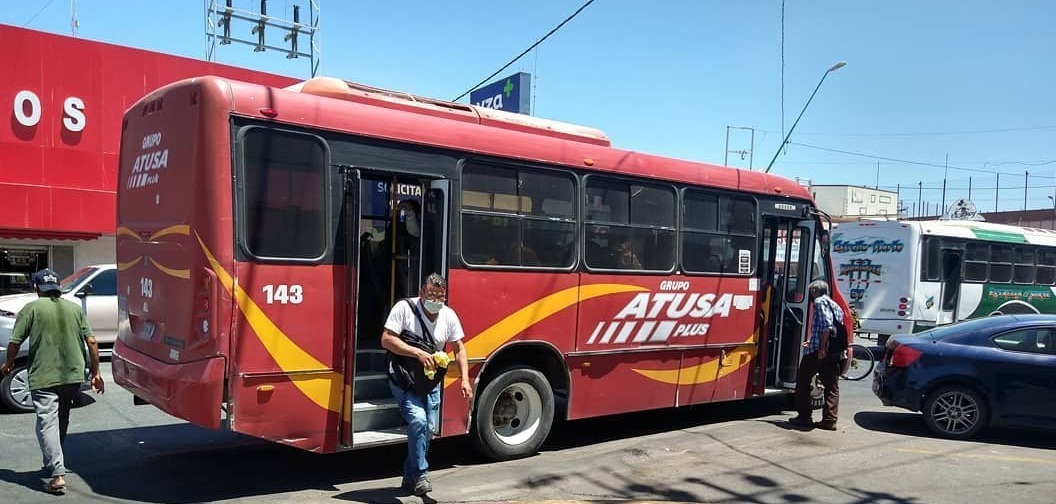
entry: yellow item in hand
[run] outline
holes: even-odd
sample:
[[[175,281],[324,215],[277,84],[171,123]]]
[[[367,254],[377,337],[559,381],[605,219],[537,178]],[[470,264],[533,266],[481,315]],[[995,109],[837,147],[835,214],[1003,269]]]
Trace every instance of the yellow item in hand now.
[[[446,368],[452,360],[446,352],[438,351],[433,354],[433,360],[439,367]]]
[[[446,353],[441,351],[436,351],[432,356],[433,359],[437,366],[441,368],[446,368],[452,360]],[[424,369],[424,373],[427,378],[431,380],[435,377],[435,368],[433,369]]]

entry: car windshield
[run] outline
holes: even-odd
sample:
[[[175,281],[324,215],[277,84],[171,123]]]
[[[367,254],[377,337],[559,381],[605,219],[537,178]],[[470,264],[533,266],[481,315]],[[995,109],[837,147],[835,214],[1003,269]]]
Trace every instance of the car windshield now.
[[[83,268],[62,280],[60,288],[61,292],[65,294],[70,292],[78,285],[93,274],[96,268],[87,267],[89,268]]]
[[[919,333],[918,336],[939,341],[951,336],[976,332],[982,330],[1005,323],[1001,318],[993,317],[980,318],[948,325],[941,326],[930,330]]]

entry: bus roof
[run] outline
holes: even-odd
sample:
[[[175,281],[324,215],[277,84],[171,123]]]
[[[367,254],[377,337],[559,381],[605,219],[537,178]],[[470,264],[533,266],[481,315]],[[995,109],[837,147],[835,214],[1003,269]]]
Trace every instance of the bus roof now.
[[[797,182],[778,176],[755,171],[731,168],[611,148],[609,138],[598,129],[374,88],[330,78],[317,78],[282,89],[208,76],[171,84],[177,86],[195,82],[207,89],[227,91],[234,114],[334,131],[493,156],[619,173],[670,181],[678,181],[727,189],[810,200],[809,192]],[[153,93],[139,102],[151,100]]]
[[[922,234],[975,239],[990,241],[1012,243],[1021,243],[1052,246],[1056,246],[1056,231],[1037,228],[1023,227],[980,221],[954,220],[933,220],[929,221],[904,221],[903,223],[918,226]]]

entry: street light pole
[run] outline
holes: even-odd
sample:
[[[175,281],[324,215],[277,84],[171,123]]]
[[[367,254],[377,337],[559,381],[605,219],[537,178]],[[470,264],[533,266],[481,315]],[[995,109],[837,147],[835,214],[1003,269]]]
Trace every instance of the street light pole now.
[[[802,116],[821,86],[828,74],[840,69],[846,65],[846,62],[841,61],[835,64],[825,72],[794,122],[779,146],[772,159],[769,163],[763,173],[768,173],[771,169],[778,156],[788,141],[792,133]]]

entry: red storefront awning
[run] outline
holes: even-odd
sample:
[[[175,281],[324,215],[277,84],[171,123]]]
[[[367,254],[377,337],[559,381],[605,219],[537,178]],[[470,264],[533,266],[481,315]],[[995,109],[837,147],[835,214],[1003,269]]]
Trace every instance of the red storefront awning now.
[[[101,233],[70,231],[39,230],[31,229],[8,229],[0,228],[0,239],[28,239],[51,240],[92,240],[101,237]]]

